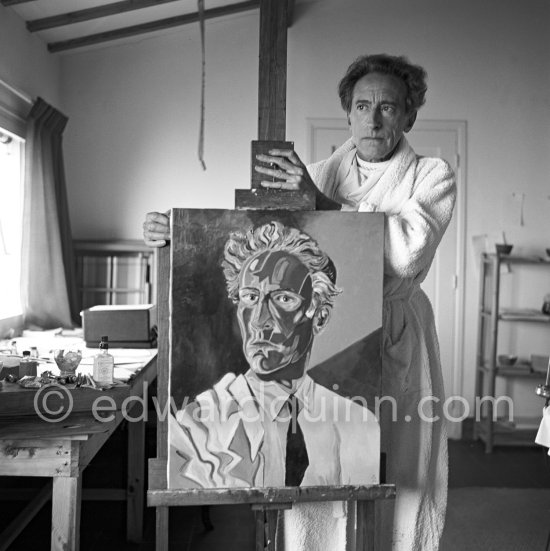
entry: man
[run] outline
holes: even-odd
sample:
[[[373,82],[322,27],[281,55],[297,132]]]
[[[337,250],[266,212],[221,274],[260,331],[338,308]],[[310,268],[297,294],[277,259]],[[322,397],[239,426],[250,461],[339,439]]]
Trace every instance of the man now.
[[[169,437],[170,443],[170,488],[210,488],[259,486],[368,484],[377,482],[379,471],[379,427],[375,417],[368,409],[317,384],[307,374],[314,339],[328,325],[335,298],[340,291],[335,285],[336,271],[330,259],[307,234],[274,221],[243,234],[234,233],[225,244],[223,268],[229,296],[237,307],[237,317],[243,343],[243,351],[250,368],[244,375],[227,374],[209,390],[198,395],[195,400],[170,419]]]
[[[397,420],[382,409],[380,416],[382,448],[387,458],[387,481],[396,484],[397,492],[393,514],[381,514],[384,524],[380,548],[395,551],[437,551],[444,524],[447,495],[447,438],[443,411],[444,393],[438,340],[430,301],[420,286],[425,279],[442,238],[451,219],[456,197],[455,177],[451,168],[443,159],[417,156],[404,136],[414,125],[418,111],[426,101],[426,73],[422,67],[410,63],[406,57],[377,54],[358,57],[348,68],[338,87],[341,104],[347,116],[351,137],[327,159],[305,167],[294,151],[273,150],[257,159],[271,168],[259,165],[255,170],[280,180],[274,183],[262,182],[263,187],[316,190],[317,208],[367,212],[384,212],[386,217],[384,255],[384,331],[382,393],[395,399]]]

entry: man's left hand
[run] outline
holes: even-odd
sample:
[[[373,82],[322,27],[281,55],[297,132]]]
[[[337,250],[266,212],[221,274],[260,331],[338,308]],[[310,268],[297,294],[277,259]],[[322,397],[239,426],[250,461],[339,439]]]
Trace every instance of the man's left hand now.
[[[278,181],[261,181],[261,186],[265,188],[288,190],[290,191],[313,192],[316,199],[316,205],[318,210],[339,210],[341,205],[330,199],[320,192],[312,180],[304,164],[294,150],[276,149],[271,149],[267,154],[259,154],[255,156],[257,160],[272,166],[268,167],[260,165],[255,165],[255,170],[260,173],[276,178]]]
[[[294,150],[271,149],[268,155],[264,154],[255,155],[257,160],[272,166],[268,167],[260,165],[255,165],[255,171],[278,179],[278,181],[262,181],[261,185],[266,188],[299,191],[310,191],[317,193],[318,191],[310,176],[306,168]]]

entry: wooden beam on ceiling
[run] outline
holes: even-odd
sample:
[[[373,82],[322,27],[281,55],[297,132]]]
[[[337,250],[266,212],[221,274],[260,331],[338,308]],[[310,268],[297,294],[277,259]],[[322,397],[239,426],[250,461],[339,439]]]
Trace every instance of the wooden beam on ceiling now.
[[[177,0],[125,0],[117,2],[70,12],[48,17],[27,21],[26,25],[29,32],[34,32],[82,22],[104,17],[111,16],[136,10],[152,7],[171,2]]]
[[[26,3],[34,0],[1,0],[2,5],[6,6],[10,6],[18,4]]]
[[[295,1],[296,0],[288,0],[287,5],[287,27],[291,27],[293,20]]]
[[[198,12],[186,14],[163,19],[95,34],[84,36],[57,42],[48,43],[48,50],[52,53],[91,45],[152,32],[183,25],[197,22],[200,18]],[[238,13],[258,8],[260,4],[260,0],[250,0],[242,2],[205,10],[204,15],[205,19],[209,19]]]

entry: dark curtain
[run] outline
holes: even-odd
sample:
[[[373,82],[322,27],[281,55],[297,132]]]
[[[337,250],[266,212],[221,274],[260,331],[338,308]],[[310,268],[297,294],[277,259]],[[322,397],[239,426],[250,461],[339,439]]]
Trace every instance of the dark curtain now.
[[[25,169],[22,258],[22,297],[25,327],[36,327],[46,329],[58,327],[72,327],[80,324],[72,238],[69,215],[62,147],[62,135],[68,120],[64,115],[38,97],[28,116],[25,155]]]

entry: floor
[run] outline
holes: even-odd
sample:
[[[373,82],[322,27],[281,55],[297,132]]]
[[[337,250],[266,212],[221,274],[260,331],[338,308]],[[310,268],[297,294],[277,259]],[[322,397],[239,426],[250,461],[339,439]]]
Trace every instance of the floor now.
[[[480,487],[534,488],[550,488],[550,459],[541,447],[525,448],[497,448],[491,455],[485,454],[482,444],[471,440],[470,433],[466,428],[464,440],[449,442],[450,473],[449,488]],[[211,518],[214,529],[206,532],[201,515],[201,508],[195,507],[172,508],[170,512],[170,535],[171,549],[182,551],[235,551],[252,550],[254,546],[254,524],[250,508],[246,506],[220,506],[211,509]],[[144,540],[142,544],[130,544],[125,541],[125,506],[123,502],[83,501],[81,515],[81,551],[154,551],[155,527],[154,509],[146,509]],[[83,480],[83,488],[114,487],[124,487],[124,467],[126,459],[125,443],[126,433],[123,425],[104,447],[85,472]],[[51,507],[47,504],[9,548],[14,551],[43,551],[49,549]],[[25,504],[25,499],[10,501],[0,501],[0,531],[10,521]],[[42,479],[14,479],[0,478],[0,487],[20,487],[24,481],[27,493],[30,487],[37,488],[46,481]],[[152,458],[155,454],[155,427],[149,427],[147,434],[147,455]]]

